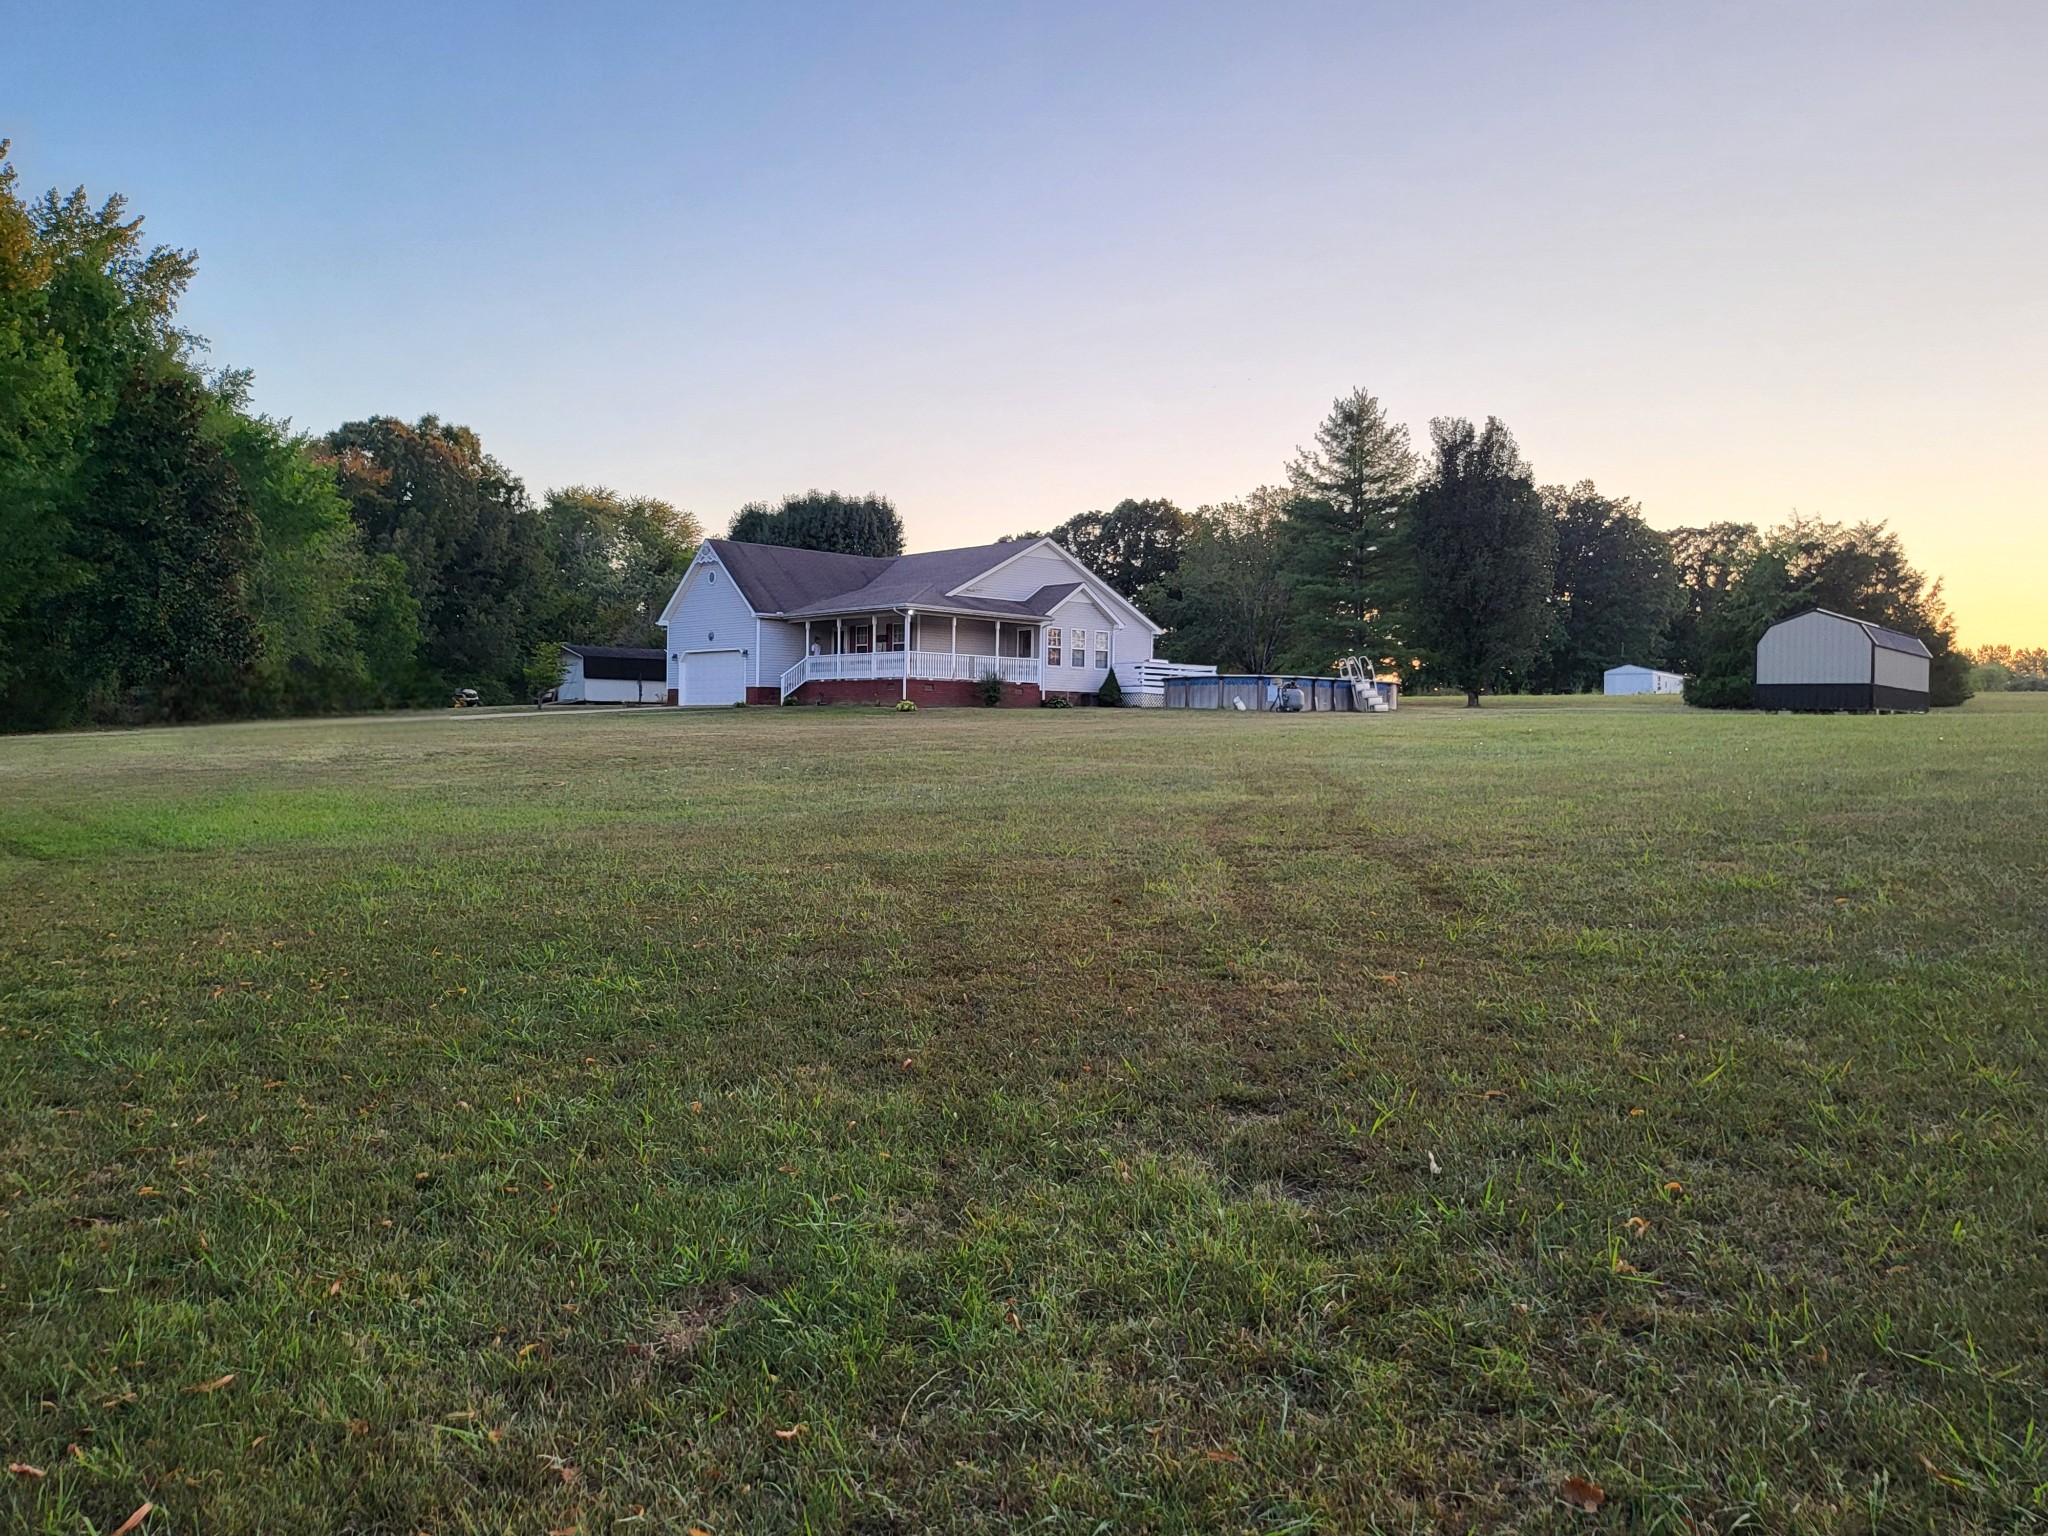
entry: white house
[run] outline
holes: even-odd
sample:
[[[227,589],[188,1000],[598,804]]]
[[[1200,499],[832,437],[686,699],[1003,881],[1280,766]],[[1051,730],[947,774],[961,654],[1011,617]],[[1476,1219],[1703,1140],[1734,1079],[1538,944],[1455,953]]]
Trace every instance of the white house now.
[[[1684,680],[1683,675],[1631,664],[1608,668],[1603,675],[1603,691],[1606,695],[1679,694],[1683,692]]]
[[[1092,695],[1117,664],[1149,660],[1161,629],[1061,545],[1042,539],[883,558],[712,539],[704,542],[659,619],[666,632],[666,685],[670,701],[686,706],[777,703],[787,699],[962,704],[974,701],[976,682],[992,672],[1009,684],[1009,703],[1037,703],[1047,694]]]
[[[1931,652],[1919,638],[1820,608],[1811,608],[1780,621],[1765,631],[1756,649],[1754,699],[1758,707],[1769,710],[1871,712],[1876,711],[1925,712],[1929,707]]]
[[[556,703],[657,703],[663,700],[666,684],[666,660],[664,651],[650,649],[569,645],[562,645],[563,677],[555,692]]]

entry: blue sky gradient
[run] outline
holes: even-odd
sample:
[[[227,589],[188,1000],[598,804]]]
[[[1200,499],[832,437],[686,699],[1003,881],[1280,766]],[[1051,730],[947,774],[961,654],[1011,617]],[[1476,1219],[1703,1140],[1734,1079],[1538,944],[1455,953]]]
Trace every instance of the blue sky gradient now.
[[[1140,494],[1213,502],[1275,479],[1336,394],[1364,384],[1421,435],[1433,414],[1501,415],[1547,482],[1584,479],[1642,500],[1652,522],[1888,517],[1924,568],[1944,574],[1967,640],[2048,643],[2048,89],[2048,5],[2010,4],[811,5],[28,5],[0,4],[0,124],[26,185],[127,192],[156,239],[199,249],[202,271],[185,313],[221,363],[254,368],[259,406],[316,431],[372,412],[462,420],[533,487],[586,482],[666,496],[719,528],[740,503],[814,485],[893,495],[919,548],[974,542]]]

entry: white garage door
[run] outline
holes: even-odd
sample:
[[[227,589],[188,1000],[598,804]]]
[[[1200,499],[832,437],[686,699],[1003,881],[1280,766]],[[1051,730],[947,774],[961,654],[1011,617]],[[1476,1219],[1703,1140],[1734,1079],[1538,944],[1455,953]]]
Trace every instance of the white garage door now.
[[[744,657],[738,650],[685,653],[682,658],[681,702],[686,706],[732,705],[744,700],[745,686]]]

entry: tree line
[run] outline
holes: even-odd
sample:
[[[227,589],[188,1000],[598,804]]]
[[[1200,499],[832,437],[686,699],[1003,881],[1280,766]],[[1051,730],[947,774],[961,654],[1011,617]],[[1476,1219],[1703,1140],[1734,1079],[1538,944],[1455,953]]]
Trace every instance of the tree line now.
[[[202,369],[203,343],[177,324],[177,305],[196,271],[193,253],[148,246],[120,196],[94,205],[82,190],[24,198],[0,140],[0,540],[0,730],[436,705],[464,686],[494,703],[524,698],[555,680],[559,642],[659,645],[658,611],[703,537],[696,519],[663,501],[579,485],[534,496],[465,426],[373,416],[315,436],[253,410],[247,373]],[[1162,654],[1241,670],[1319,672],[1356,653],[1416,684],[1485,692],[1596,690],[1607,666],[1636,661],[1686,672],[1693,703],[1744,705],[1755,638],[1777,617],[1815,603],[1921,635],[1936,655],[1936,702],[1960,702],[1971,686],[2033,687],[2039,653],[1964,656],[1940,599],[1883,526],[1796,519],[1770,530],[1730,523],[1658,532],[1632,501],[1581,484],[1542,487],[1501,422],[1437,419],[1421,452],[1365,390],[1340,398],[1277,483],[1189,513],[1157,497],[1081,514],[1049,531],[1167,629]],[[739,510],[731,537],[874,556],[902,553],[903,522],[886,497],[815,490]]]
[[[1798,516],[1769,531],[1738,522],[1662,531],[1648,525],[1636,501],[1603,493],[1591,481],[1543,487],[1500,420],[1435,419],[1422,453],[1368,391],[1341,397],[1277,483],[1186,513],[1166,499],[1129,499],[1048,530],[1166,628],[1162,655],[1254,672],[1325,673],[1339,656],[1360,655],[1412,686],[1453,688],[1475,705],[1484,694],[1598,691],[1608,667],[1632,662],[1685,673],[1687,701],[1712,708],[1749,705],[1754,646],[1770,623],[1808,606],[1822,606],[1920,636],[1934,653],[1933,702],[1958,705],[1971,694],[1972,658],[1957,649],[1941,592],[1910,565],[1896,536],[1879,523],[1837,524]]]
[[[94,205],[82,190],[25,199],[0,141],[0,536],[11,558],[0,564],[0,729],[315,712],[442,703],[456,686],[499,701],[528,695],[532,657],[552,640],[658,644],[658,609],[702,536],[693,518],[660,501],[587,486],[556,490],[537,500],[461,426],[375,416],[315,437],[252,410],[248,374],[201,369],[202,342],[177,325],[176,306],[196,271],[192,253],[147,245],[120,196]]]

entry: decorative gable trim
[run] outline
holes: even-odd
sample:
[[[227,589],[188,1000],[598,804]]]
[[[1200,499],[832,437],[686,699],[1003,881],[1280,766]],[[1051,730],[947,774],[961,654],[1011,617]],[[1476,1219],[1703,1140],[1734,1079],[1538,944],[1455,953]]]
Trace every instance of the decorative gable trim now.
[[[1166,632],[1112,588],[1075,555],[1050,537],[1043,536],[1020,545],[1016,552],[948,591],[947,597],[971,596],[967,589],[983,582],[1027,554],[1043,549],[1053,552],[1072,568],[1091,598],[1111,616],[1121,613],[1131,622],[1156,636]],[[1071,600],[1075,594],[1069,594],[1053,611]]]
[[[669,626],[674,622],[687,590],[702,571],[731,583],[731,589],[750,615],[758,616],[740,584],[732,578],[730,570],[720,561],[707,543],[700,547],[690,566],[686,569],[669,601],[656,622],[663,627]]]

